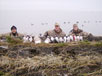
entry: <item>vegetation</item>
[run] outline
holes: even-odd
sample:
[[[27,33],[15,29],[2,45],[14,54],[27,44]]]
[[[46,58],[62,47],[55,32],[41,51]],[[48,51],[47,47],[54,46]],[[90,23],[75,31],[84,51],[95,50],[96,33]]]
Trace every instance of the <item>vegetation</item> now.
[[[45,43],[34,45],[36,44],[30,43],[22,43],[22,41],[18,42],[15,41],[17,40],[12,41],[12,39],[8,37],[8,40],[9,44],[5,43],[0,43],[1,45],[3,44],[3,46],[7,45],[9,45],[8,49],[2,48],[0,50],[0,76],[102,76],[102,42],[91,42],[87,41],[79,42],[63,43],[55,44],[43,44]],[[49,50],[49,54],[48,52]]]
[[[6,38],[8,43],[12,44],[16,44],[23,43],[23,42],[24,41],[19,38],[15,38],[8,36]]]

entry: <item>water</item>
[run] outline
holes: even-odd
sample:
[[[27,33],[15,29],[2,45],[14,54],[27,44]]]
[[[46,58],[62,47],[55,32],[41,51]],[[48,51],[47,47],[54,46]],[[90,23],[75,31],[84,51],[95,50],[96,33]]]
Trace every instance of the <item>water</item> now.
[[[68,34],[71,29],[72,29],[72,25],[77,22],[79,22],[79,28],[80,28],[87,32],[91,33],[95,35],[102,35],[102,12],[98,11],[77,11],[79,12],[75,11],[71,11],[63,10],[65,11],[58,10],[60,11],[52,10],[54,11],[50,10],[50,11],[43,10],[37,11],[39,10],[33,11],[35,10],[0,10],[0,34],[3,33],[11,32],[10,31],[10,27],[13,25],[17,26],[18,30],[18,32],[26,34],[30,34],[37,35],[40,33],[44,34],[45,31],[54,29],[54,26],[55,22],[58,22],[65,33]]]

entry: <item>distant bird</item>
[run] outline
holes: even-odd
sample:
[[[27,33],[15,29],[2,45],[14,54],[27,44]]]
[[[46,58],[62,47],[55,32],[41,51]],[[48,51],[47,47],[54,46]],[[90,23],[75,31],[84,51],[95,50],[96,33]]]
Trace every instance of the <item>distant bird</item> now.
[[[79,24],[79,21],[75,22],[78,24]]]
[[[40,23],[43,25],[44,25],[44,23]]]
[[[101,23],[101,21],[98,22]]]
[[[32,27],[34,24],[31,24]]]
[[[81,26],[84,27],[84,25]]]
[[[99,21],[94,21],[97,23]]]
[[[84,21],[84,23],[87,23],[87,21]]]
[[[66,24],[66,22],[63,23]]]
[[[44,23],[47,25],[48,25],[48,23]]]
[[[43,36],[40,32],[39,37],[43,37]]]
[[[67,23],[70,24],[70,22]]]

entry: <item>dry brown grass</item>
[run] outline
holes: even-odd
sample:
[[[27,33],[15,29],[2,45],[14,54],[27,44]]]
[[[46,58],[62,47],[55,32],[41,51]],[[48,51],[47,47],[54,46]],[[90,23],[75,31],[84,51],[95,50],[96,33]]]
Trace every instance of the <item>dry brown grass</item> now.
[[[90,51],[92,49],[89,49],[89,51],[82,52],[78,54],[75,54],[73,58],[73,55],[70,53],[61,54],[57,55],[53,54],[48,54],[44,55],[34,56],[31,58],[27,57],[27,58],[20,57],[14,58],[16,59],[12,58],[11,58],[7,56],[1,56],[0,59],[0,67],[2,67],[3,68],[1,72],[0,72],[2,75],[0,76],[9,76],[13,75],[13,76],[18,73],[23,73],[23,72],[27,74],[26,72],[30,73],[41,72],[45,75],[50,76],[58,76],[57,73],[57,72],[62,71],[60,72],[65,71],[69,71],[66,73],[64,73],[69,75],[72,76],[101,76],[102,74],[102,54],[97,52],[98,51]],[[74,43],[68,44],[70,43],[64,44],[40,44],[36,45],[31,43],[24,43],[26,44],[21,44],[19,45],[33,47],[35,46],[38,47],[40,46],[41,47],[45,46],[43,47],[60,47],[64,48],[64,46],[76,46],[77,44],[77,47],[79,43]],[[100,42],[93,42],[87,45],[89,45],[98,47],[99,46],[100,48],[101,44]],[[82,45],[84,45],[88,44],[84,42],[82,43],[80,44]],[[55,74],[52,75],[51,72],[52,70]],[[21,76],[27,76],[25,75],[18,75]]]

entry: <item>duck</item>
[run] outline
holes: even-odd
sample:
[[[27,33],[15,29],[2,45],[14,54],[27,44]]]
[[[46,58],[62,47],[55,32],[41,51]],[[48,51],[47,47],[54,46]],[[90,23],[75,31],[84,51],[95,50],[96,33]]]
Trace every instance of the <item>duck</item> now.
[[[70,41],[73,41],[74,40],[72,35],[68,36],[70,37]]]
[[[83,36],[81,36],[79,37],[80,41],[83,41]]]
[[[59,40],[60,43],[64,43],[62,42],[64,41],[62,37],[60,37]]]
[[[34,42],[35,44],[39,44],[42,43],[42,39],[41,41],[40,37],[36,36],[34,38]]]
[[[77,36],[76,39],[78,41],[80,41],[80,36]]]
[[[70,36],[67,36],[67,42],[70,42],[71,38],[70,40]]]
[[[55,42],[58,43],[59,43],[59,38],[57,37],[55,37]]]
[[[23,37],[23,41],[24,43],[29,41],[29,36],[27,35]]]
[[[32,36],[30,36],[29,41],[30,42],[32,42],[33,41]]]
[[[50,43],[51,41],[49,37],[49,35],[44,42],[45,43]]]
[[[55,38],[51,36],[50,39],[51,43],[54,43],[55,42]]]
[[[73,36],[73,41],[78,41],[77,36]]]
[[[64,39],[64,43],[68,42],[67,41],[67,36],[66,36],[62,39]]]

